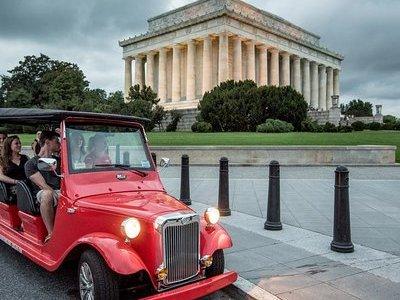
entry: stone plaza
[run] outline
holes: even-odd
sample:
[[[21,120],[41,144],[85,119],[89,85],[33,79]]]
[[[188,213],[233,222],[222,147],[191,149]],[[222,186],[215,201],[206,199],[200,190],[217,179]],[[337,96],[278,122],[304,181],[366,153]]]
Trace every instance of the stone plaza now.
[[[303,95],[310,107],[315,110],[326,111],[333,107],[332,96],[340,94],[340,73],[343,56],[320,45],[320,37],[277,16],[257,8],[239,0],[201,0],[155,17],[148,20],[148,33],[120,41],[125,62],[125,95],[126,97],[132,84],[151,86],[157,93],[161,104],[166,110],[175,109],[187,110],[196,109],[199,101],[205,93],[220,83],[230,79],[237,81],[248,79],[255,81],[258,85],[291,86]],[[134,60],[134,79],[132,68]]]

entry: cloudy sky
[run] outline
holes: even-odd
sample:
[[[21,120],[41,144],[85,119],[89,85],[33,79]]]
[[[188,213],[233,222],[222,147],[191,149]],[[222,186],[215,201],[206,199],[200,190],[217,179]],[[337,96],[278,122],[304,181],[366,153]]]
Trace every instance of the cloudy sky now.
[[[102,88],[108,91],[123,90],[123,71],[122,50],[118,45],[118,40],[145,32],[148,18],[189,3],[194,0],[84,0],[0,0],[0,74],[6,74],[7,70],[13,68],[23,56],[43,53],[53,58],[77,63],[83,70],[92,88]],[[345,56],[341,81],[342,101],[347,102],[355,97],[384,105],[383,113],[400,115],[400,0],[394,0],[301,0],[246,0],[251,4],[282,17],[289,21],[321,36],[323,44]]]

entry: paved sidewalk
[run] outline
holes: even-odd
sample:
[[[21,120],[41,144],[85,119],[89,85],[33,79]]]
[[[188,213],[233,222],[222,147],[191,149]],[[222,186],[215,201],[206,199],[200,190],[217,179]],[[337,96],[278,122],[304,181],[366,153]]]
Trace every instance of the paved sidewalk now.
[[[232,216],[222,218],[222,222],[233,238],[234,247],[226,251],[226,268],[237,271],[243,282],[246,282],[251,293],[259,299],[271,299],[272,294],[281,299],[400,299],[400,168],[351,168],[350,193],[352,232],[356,252],[348,254],[331,252],[333,205],[333,168],[323,167],[290,167],[282,168],[281,199],[283,230],[278,232],[263,230],[266,212],[267,194],[267,168],[239,167],[230,169],[230,192]],[[201,213],[207,206],[216,205],[218,188],[218,169],[209,167],[190,168],[191,176],[192,208]],[[161,177],[168,191],[179,197],[179,168],[174,167],[162,172]]]
[[[350,203],[352,236],[353,242],[400,256],[400,167],[351,167],[350,172]],[[334,167],[281,167],[281,218],[283,223],[328,235],[332,235],[332,229],[334,206]],[[268,186],[268,169],[260,167],[231,167],[230,172],[230,201],[232,209],[250,215],[265,218],[266,214]],[[192,199],[198,202],[216,206],[218,193],[218,167],[190,167],[190,173],[191,193]],[[180,180],[180,167],[171,167],[161,172],[162,180],[170,193],[179,198]]]

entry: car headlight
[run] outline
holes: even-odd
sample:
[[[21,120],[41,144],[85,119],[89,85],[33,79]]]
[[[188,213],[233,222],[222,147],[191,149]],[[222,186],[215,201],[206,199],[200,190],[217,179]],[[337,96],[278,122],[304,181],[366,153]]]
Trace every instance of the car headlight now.
[[[122,222],[121,227],[122,232],[128,239],[132,239],[136,238],[139,234],[141,230],[140,222],[135,218],[128,218]]]
[[[220,214],[218,209],[213,207],[207,208],[204,214],[204,217],[208,225],[214,225],[218,222],[220,218]]]

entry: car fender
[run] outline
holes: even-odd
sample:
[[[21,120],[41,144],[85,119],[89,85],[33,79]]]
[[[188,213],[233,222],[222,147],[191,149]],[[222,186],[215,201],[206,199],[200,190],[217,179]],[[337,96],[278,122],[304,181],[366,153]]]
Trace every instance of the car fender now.
[[[145,265],[138,254],[127,244],[114,235],[106,233],[92,233],[79,239],[74,248],[87,245],[98,251],[112,271],[122,275],[130,275],[142,270],[148,271]]]
[[[201,232],[202,246],[203,244],[202,251],[202,255],[212,255],[216,250],[221,249],[225,249],[229,248],[233,246],[232,240],[224,228],[217,224],[212,227],[203,227]]]

